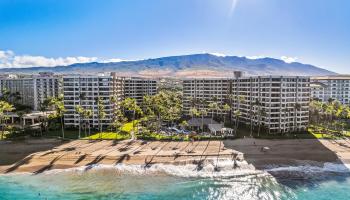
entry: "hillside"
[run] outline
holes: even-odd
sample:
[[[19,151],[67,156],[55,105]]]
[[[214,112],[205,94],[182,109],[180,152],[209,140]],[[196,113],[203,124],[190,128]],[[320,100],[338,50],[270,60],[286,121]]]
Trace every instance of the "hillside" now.
[[[83,74],[91,74],[101,72],[108,72],[115,71],[122,75],[144,76],[167,77],[165,76],[188,77],[227,77],[232,76],[232,72],[237,70],[244,71],[246,75],[308,75],[330,75],[335,73],[312,65],[295,62],[291,63],[287,63],[281,60],[272,58],[250,59],[245,57],[229,56],[217,56],[210,54],[194,54],[192,55],[176,56],[164,57],[160,58],[135,61],[127,61],[111,63],[89,63],[75,64],[67,66],[45,67],[15,68],[4,68],[0,69],[0,72],[5,73],[36,73],[44,71],[66,74],[80,73]]]

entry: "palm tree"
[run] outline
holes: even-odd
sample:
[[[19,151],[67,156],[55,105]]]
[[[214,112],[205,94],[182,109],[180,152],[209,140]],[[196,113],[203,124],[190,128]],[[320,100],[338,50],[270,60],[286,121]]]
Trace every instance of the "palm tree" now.
[[[236,110],[234,111],[235,121],[235,133],[237,134],[239,122],[238,120],[241,115],[241,114],[240,110]]]
[[[60,95],[56,98],[52,98],[49,104],[49,105],[53,107],[55,111],[54,117],[56,117],[60,118],[61,124],[62,137],[63,139],[65,138],[64,125],[64,119],[63,121],[64,114],[66,111],[63,100],[63,95]]]
[[[87,120],[85,123],[85,137],[87,136],[86,133],[86,128],[88,125],[88,131],[89,129],[88,133],[89,137],[91,134],[90,119],[93,115],[93,110],[91,109],[85,109],[83,113],[82,114],[84,119],[88,119]]]
[[[6,120],[8,119],[7,113],[13,111],[15,109],[12,104],[9,103],[5,101],[0,101],[0,121],[2,129],[1,139],[5,138],[4,137],[5,128],[6,124]]]
[[[211,112],[211,123],[213,123],[214,115],[214,111],[218,111],[219,109],[219,104],[216,102],[212,102],[208,104],[209,109]]]
[[[282,112],[284,113],[285,121],[284,127],[283,127],[285,132],[288,134],[289,134],[289,129],[290,121],[289,123],[290,112],[289,108],[285,107],[286,108],[283,108]],[[266,111],[264,114],[266,115]]]
[[[301,108],[301,104],[297,103],[295,103],[294,106],[294,133],[296,131],[297,125],[297,110],[298,112]]]
[[[186,129],[189,125],[187,121],[185,120],[183,120],[179,125],[184,129]]]
[[[256,115],[259,115],[260,107],[260,101],[257,99],[256,98],[254,102],[251,102],[250,107],[250,137],[252,137],[253,133],[253,127],[255,126],[255,122],[254,121],[256,117]],[[255,107],[259,107],[258,108],[256,112]],[[259,122],[259,119],[258,120]]]
[[[17,111],[16,114],[17,114],[20,121],[20,123],[19,121],[20,127],[24,128],[23,125],[23,121],[22,123],[23,117],[26,113],[25,111]]]
[[[20,92],[14,92],[16,93],[12,93],[11,95],[13,99],[14,104],[18,104],[18,103],[22,98]]]
[[[123,124],[127,122],[127,118],[124,116],[123,112],[119,109],[115,111],[114,114],[115,117],[114,117],[112,125],[115,129],[116,132],[120,132],[120,128],[124,125]]]
[[[234,112],[235,120],[235,131],[237,134],[239,123],[239,118],[241,115],[240,106],[245,100],[244,96],[239,95],[237,96],[236,97],[237,104],[236,109]]]
[[[136,139],[135,132],[135,126],[136,114],[142,114],[142,110],[141,109],[137,104],[136,100],[132,98],[127,98],[122,102],[122,106],[124,109],[132,112],[132,119],[133,127],[131,133],[132,139]]]
[[[203,133],[204,131],[204,115],[205,117],[208,113],[206,106],[207,105],[207,101],[204,99],[199,101],[200,103],[199,112],[201,116],[202,120],[201,127]]]
[[[102,125],[101,121],[106,118],[105,106],[102,99],[99,97],[96,99],[97,103],[96,101],[97,105],[98,117],[99,135],[100,139],[102,135]]]
[[[207,109],[203,107],[201,108],[200,108],[199,112],[201,116],[202,121],[201,124],[201,129],[203,133],[204,131],[204,116],[208,115],[207,114]]]
[[[266,113],[265,109],[259,109],[258,114],[258,137],[260,137],[261,124],[262,118],[262,117],[266,117]]]
[[[228,115],[231,120],[232,118],[232,114],[234,102],[236,100],[236,96],[232,94],[229,94],[227,97],[226,105],[227,103],[229,107],[230,105],[230,110],[228,110]]]
[[[76,105],[78,106],[75,106],[75,112],[78,113],[79,119],[79,133],[78,138],[81,138],[81,119],[84,112],[84,108],[80,105]]]
[[[0,98],[0,100],[7,102],[11,101],[10,100],[11,92],[9,90],[5,89],[3,89],[1,93],[2,94]]]
[[[49,98],[45,99],[42,103],[41,101],[39,109],[43,114],[44,112],[44,115],[42,123],[44,123],[45,130],[47,130],[47,128],[49,124],[49,119],[47,115],[47,112],[49,108],[51,99],[52,98]]]
[[[225,115],[229,114],[229,111],[231,111],[231,106],[229,104],[225,104],[223,105],[221,110],[224,111],[224,119],[223,117],[224,121],[224,125],[225,125],[226,119],[227,116]]]
[[[191,115],[192,121],[195,117],[199,117],[200,115],[199,111],[197,110],[199,109],[197,109],[193,107],[194,108],[190,108],[189,113],[190,117]]]
[[[254,127],[253,118],[254,120],[256,116],[256,112],[253,110],[251,108],[249,112],[250,116],[250,137],[253,137],[253,125]]]
[[[317,100],[312,100],[310,103],[310,119],[316,118],[315,119],[310,121],[317,125],[318,124],[319,124],[321,116],[323,113],[323,103]]]
[[[200,115],[198,109],[194,108],[191,108],[189,111],[189,113],[192,119],[195,117],[201,116]]]

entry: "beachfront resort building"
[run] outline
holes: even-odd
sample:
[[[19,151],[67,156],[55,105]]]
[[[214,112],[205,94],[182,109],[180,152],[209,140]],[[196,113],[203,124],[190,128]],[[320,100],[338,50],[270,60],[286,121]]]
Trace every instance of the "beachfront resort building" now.
[[[333,76],[311,77],[311,98],[319,100],[323,102],[326,102],[330,100],[337,100],[343,104],[349,105],[350,103],[350,75],[337,75]]]
[[[143,101],[143,97],[146,96],[152,96],[156,94],[157,92],[157,81],[153,79],[149,79],[136,77],[124,77],[120,79],[122,79],[122,83],[123,87],[122,87],[124,95],[124,98],[131,98],[135,99],[138,105],[141,105]]]
[[[120,97],[122,93],[113,87],[119,85],[120,85],[120,81],[115,79],[111,76],[107,76],[99,75],[93,76],[73,75],[71,76],[63,76],[63,83],[64,105],[66,111],[64,117],[64,122],[65,126],[72,126],[74,127],[79,126],[82,120],[90,125],[92,127],[97,127],[100,125],[103,127],[109,125],[111,121],[112,117],[113,104],[110,99],[112,96],[116,96]],[[76,108],[79,104],[83,109],[90,109],[93,111],[92,116],[87,117],[83,119],[83,116],[81,116],[76,112]],[[104,119],[98,119],[98,102],[100,100],[104,107],[104,111],[106,114]]]
[[[190,115],[190,109],[194,107],[198,109],[205,108],[210,116],[214,111],[216,115],[217,112],[209,109],[209,103],[217,102],[219,106],[223,106],[227,101],[230,93],[230,89],[232,80],[223,78],[210,78],[205,79],[183,79],[183,111],[184,115]]]
[[[80,75],[63,76],[64,105],[66,109],[66,113],[64,115],[65,126],[70,126],[77,127],[81,121],[82,121],[91,126],[96,128],[100,126],[100,125],[105,128],[111,124],[113,117],[113,111],[117,105],[119,108],[119,102],[128,97],[137,99],[139,103],[142,103],[142,99],[144,95],[154,95],[157,89],[156,83],[152,80],[137,78],[118,77],[114,72],[109,75],[104,75],[104,74],[92,76],[88,75],[84,76]],[[85,109],[90,109],[93,111],[93,115],[80,120],[80,116],[76,111],[76,106],[81,105]],[[105,118],[99,121],[98,112],[98,103],[99,99],[101,104],[103,104],[105,113],[106,113]],[[113,96],[116,102],[111,101]]]
[[[229,104],[231,107],[230,115],[233,122],[236,118],[235,113],[239,113],[238,120],[243,123],[248,124],[260,125],[267,128],[269,132],[273,133],[295,131],[299,131],[303,130],[307,127],[309,120],[310,83],[309,77],[288,76],[257,76],[255,77],[239,77],[230,79],[226,78],[220,79],[187,79],[183,80],[183,107],[185,115],[189,115],[191,107],[195,107],[197,102],[204,102],[205,107],[211,102],[216,101],[220,105]],[[221,114],[228,114],[224,112],[215,112]],[[207,116],[210,116],[210,111]],[[204,104],[198,104],[201,106]]]
[[[61,89],[60,85],[61,83],[60,78],[50,73],[38,73],[40,74],[28,77],[9,76],[0,78],[0,96],[8,96],[8,100],[12,103],[22,104],[30,107],[36,111],[40,110],[42,104],[47,98],[52,97],[57,97],[61,93]]]

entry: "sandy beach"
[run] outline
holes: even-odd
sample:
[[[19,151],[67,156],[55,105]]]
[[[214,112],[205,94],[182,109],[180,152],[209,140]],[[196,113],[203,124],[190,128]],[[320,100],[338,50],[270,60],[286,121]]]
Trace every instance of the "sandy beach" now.
[[[0,143],[0,173],[26,172],[39,173],[53,169],[61,169],[98,164],[104,164],[113,165],[122,163],[125,164],[135,164],[142,165],[146,167],[157,163],[181,165],[190,163],[195,164],[212,161],[218,159],[230,159],[245,160],[248,164],[253,166],[257,169],[263,169],[272,165],[292,165],[313,164],[318,165],[325,162],[350,163],[350,141],[346,140],[318,140],[314,139],[292,140],[269,140],[243,139],[219,141],[197,141],[193,142],[159,141],[143,141],[139,140],[131,141],[117,141],[105,140],[101,141],[77,140],[66,142],[54,139],[29,139],[29,140],[18,142],[4,142]],[[261,151],[261,147],[269,147],[268,152]]]

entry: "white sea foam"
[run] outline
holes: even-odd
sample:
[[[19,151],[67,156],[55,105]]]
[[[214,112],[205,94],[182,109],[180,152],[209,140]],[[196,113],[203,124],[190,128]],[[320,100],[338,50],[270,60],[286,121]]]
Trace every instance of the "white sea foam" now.
[[[282,171],[295,172],[314,173],[330,172],[345,173],[350,173],[350,164],[331,163],[327,162],[328,163],[324,163],[323,166],[307,165],[292,166],[276,167],[268,169],[265,171],[272,172],[284,172]]]
[[[200,168],[195,164],[178,165],[164,164],[154,164],[147,167],[143,165],[135,165],[119,164],[115,165],[95,164],[93,165],[67,169],[56,169],[44,172],[46,174],[52,174],[65,172],[69,172],[80,173],[88,171],[109,170],[113,170],[121,174],[143,175],[154,174],[165,174],[174,176],[185,177],[209,177],[207,178],[222,177],[247,176],[254,175],[261,175],[264,173],[263,171],[255,170],[255,168],[244,161],[242,162],[237,161],[238,167],[234,167],[234,162],[230,160],[220,160],[217,162],[213,160],[212,162],[208,162],[204,164]]]
[[[323,166],[310,165],[288,166],[271,166],[264,170],[258,170],[253,166],[245,161],[236,161],[237,167],[234,167],[234,161],[227,159],[221,159],[219,160],[212,160],[203,164],[201,167],[195,164],[176,165],[168,164],[154,164],[146,167],[142,165],[117,164],[115,165],[97,164],[65,169],[55,169],[43,172],[43,174],[72,173],[77,173],[94,172],[104,170],[109,170],[114,171],[119,174],[134,175],[164,174],[173,176],[186,177],[199,177],[208,178],[225,177],[256,176],[267,176],[271,173],[278,172],[291,172],[314,173],[323,173],[327,172],[342,173],[350,173],[350,164],[328,163],[324,163]],[[28,174],[26,173],[15,173],[18,174]]]

